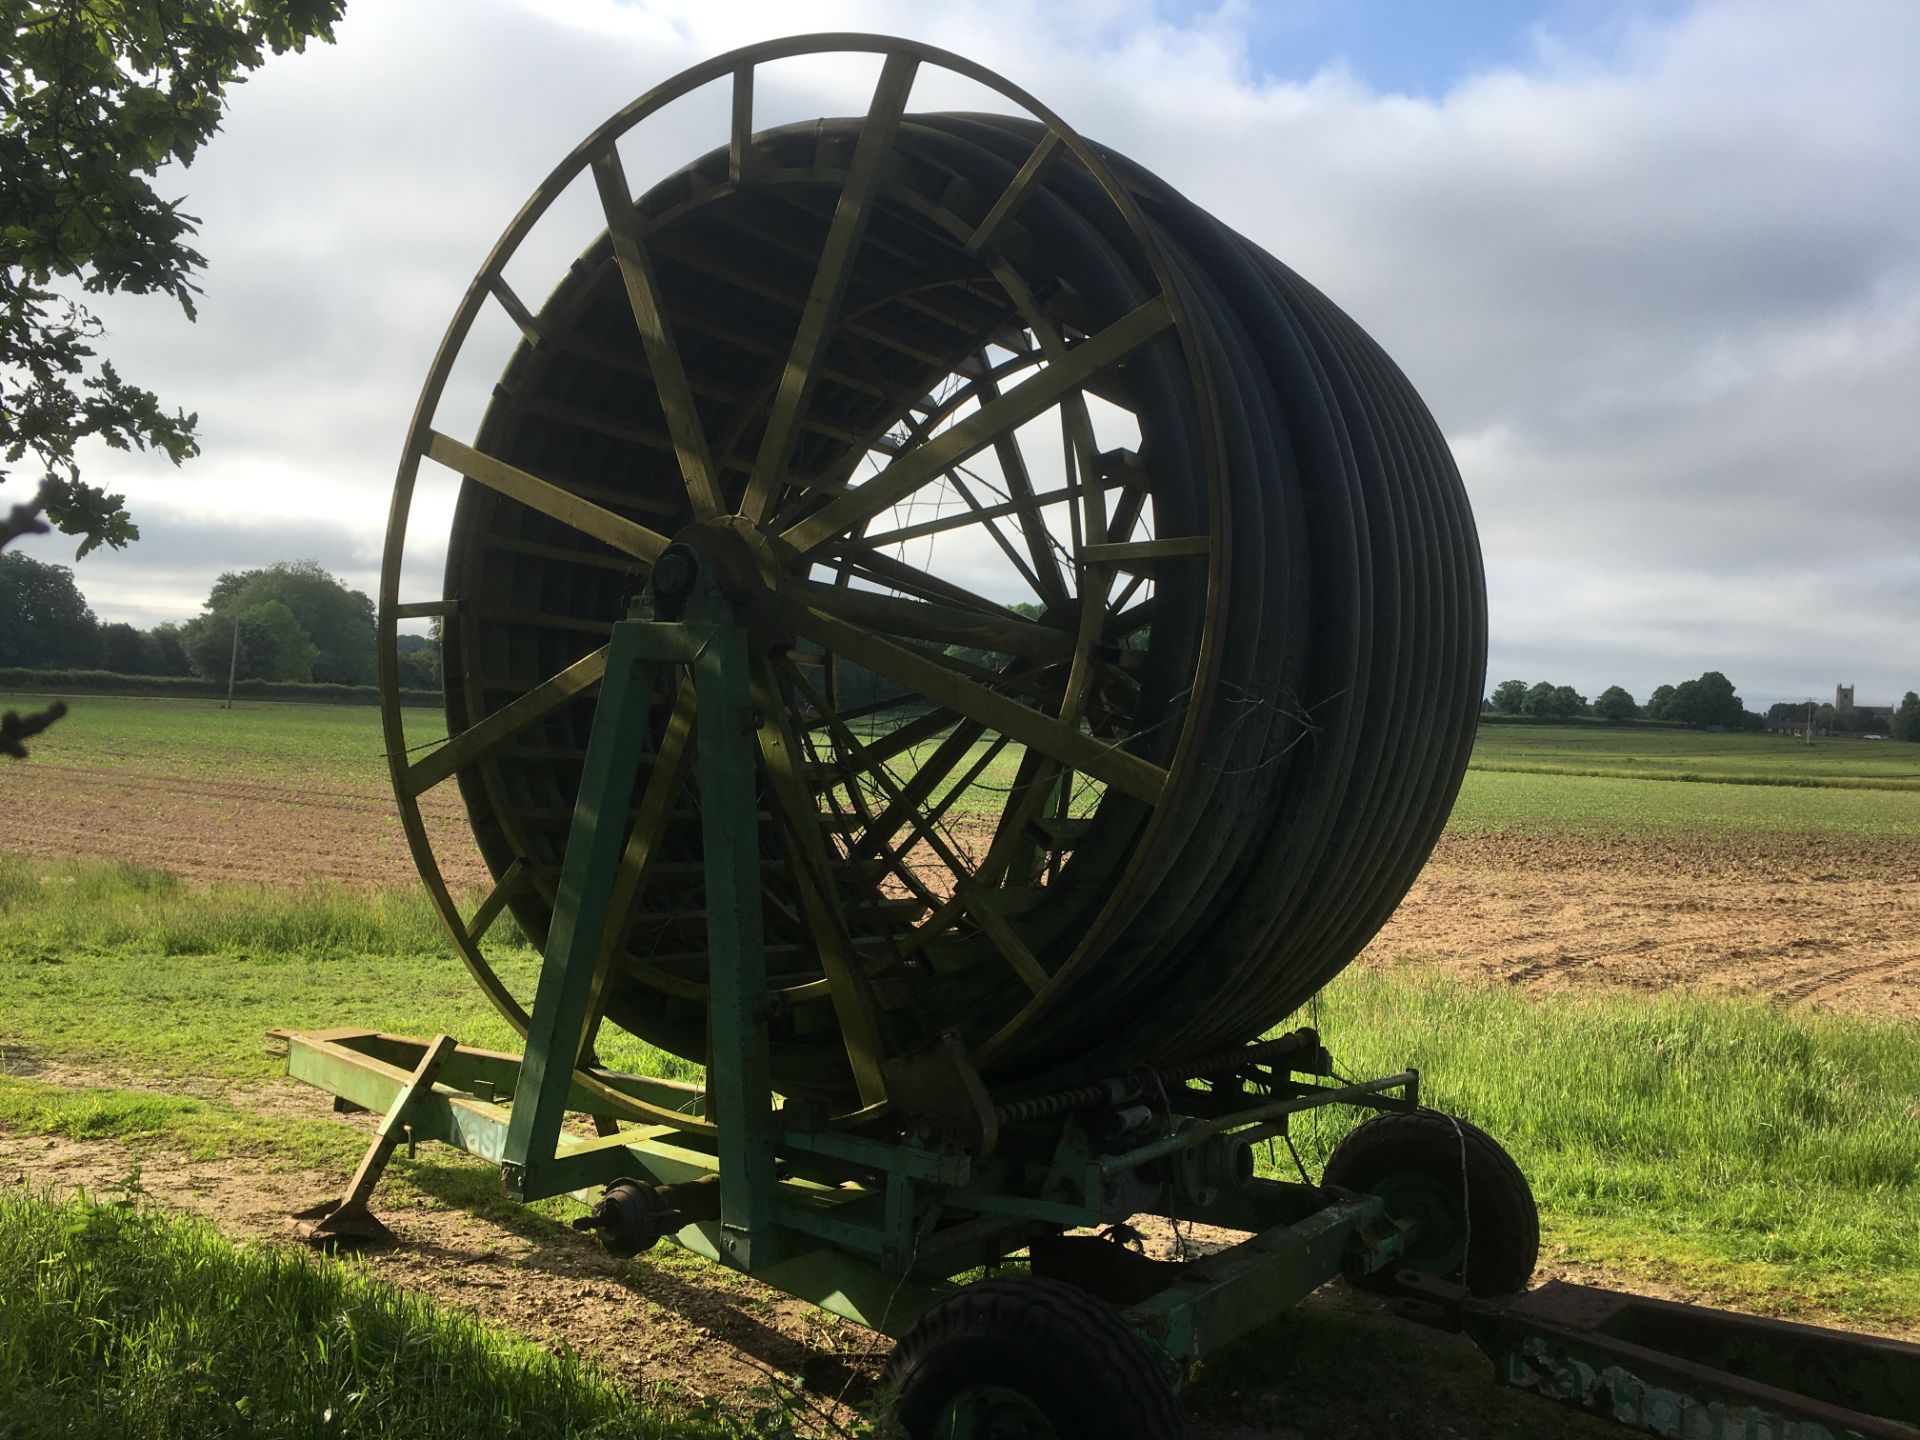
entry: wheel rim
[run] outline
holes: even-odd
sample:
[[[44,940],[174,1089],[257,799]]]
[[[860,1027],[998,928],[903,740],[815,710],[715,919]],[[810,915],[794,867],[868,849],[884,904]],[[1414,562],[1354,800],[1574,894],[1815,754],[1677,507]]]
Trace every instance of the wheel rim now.
[[[1016,1051],[1022,1032],[1100,947],[1156,837],[1162,806],[1196,740],[1198,706],[1174,715],[1147,761],[1125,751],[1129,637],[1141,632],[1155,585],[1181,569],[1211,614],[1222,568],[1217,461],[1208,439],[1202,529],[1158,534],[1150,480],[1102,470],[1116,409],[1092,394],[1110,365],[1152,345],[1175,345],[1202,414],[1207,400],[1166,268],[1123,186],[1059,119],[991,72],[926,46],[858,36],[805,38],[749,48],[685,72],[609,120],[548,177],[470,284],[424,387],[396,482],[381,589],[382,711],[404,831],[431,894],[468,967],[506,1021],[524,1034],[528,1017],[486,954],[487,928],[510,909],[538,941],[569,805],[551,804],[536,835],[529,805],[502,802],[513,786],[504,759],[527,732],[495,723],[503,710],[551,718],[593,691],[597,651],[578,641],[577,617],[534,614],[528,627],[560,622],[505,689],[493,687],[467,596],[409,603],[399,593],[414,491],[423,458],[466,476],[461,507],[483,531],[488,510],[530,506],[620,557],[638,579],[675,527],[725,517],[805,559],[776,561],[779,617],[799,635],[802,650],[755,677],[766,695],[818,720],[762,741],[806,772],[843,778],[808,791],[769,782],[769,851],[785,853],[798,948],[817,956],[780,976],[786,1003],[846,1037],[846,1055],[825,1044],[782,1062],[788,1090],[838,1090],[850,1063],[862,1101],[874,1098],[886,1002],[864,978],[867,944],[895,965],[1016,971],[1023,1000],[980,1002],[962,1023],[983,1065]],[[1034,302],[1016,267],[986,247],[981,268],[916,296],[922,308],[951,302],[987,276],[1025,332],[1028,350],[969,350],[928,405],[895,405],[901,444],[886,464],[821,507],[789,471],[807,439],[806,393],[829,374],[824,340],[806,357],[808,314],[859,324],[867,317],[833,298],[832,264],[849,264],[839,213],[863,182],[872,202],[971,243],[981,234],[924,194],[861,169],[866,133],[896,127],[917,67],[947,69],[992,87],[1038,121],[1035,154],[1069,152],[1103,189],[1158,280],[1158,294],[1068,346],[1063,324]],[[707,83],[731,83],[750,116],[753,70],[767,61],[834,49],[883,55],[883,73],[821,239],[807,306],[761,441],[740,484],[729,487],[727,464],[741,458],[707,431],[649,273],[648,222],[665,231],[674,218],[638,214],[614,142],[668,104]],[[497,303],[531,338],[569,301],[568,284],[534,317],[501,278],[507,261],[567,185],[591,175],[612,232],[596,263],[624,287],[646,345],[664,439],[685,481],[680,510],[659,530],[594,499],[592,485],[538,476],[503,461],[526,414],[497,404],[471,449],[433,428],[443,389],[480,310]],[[703,947],[678,933],[630,936],[634,956],[602,1004],[625,1027],[694,1059],[702,1048]],[[432,614],[465,639],[449,645],[449,743],[423,756],[408,752],[398,690],[397,621]],[[1072,866],[1106,810],[1128,833],[1071,945],[1039,961],[1021,938],[1020,921]],[[469,806],[502,820],[487,856],[494,889],[465,912],[450,890],[420,810],[423,796],[456,777]],[[908,544],[946,545],[963,535],[986,542],[1032,590],[1041,615],[1020,617],[942,572],[888,556]],[[926,721],[863,734],[846,672],[855,663],[944,708]],[[1049,395],[1061,430],[1066,493],[1050,495],[1026,477],[1019,417]],[[658,760],[637,812],[661,812],[683,779],[689,712],[663,724]],[[1013,772],[1000,812],[960,835],[947,814],[996,762]],[[626,868],[627,903],[645,917],[646,887],[677,854],[663,830]],[[990,664],[942,663],[934,674],[886,636],[978,644]],[[882,877],[867,887],[885,921],[849,922],[848,886],[821,873],[866,864]],[[1164,690],[1204,691],[1214,658],[1211,623]],[[1096,544],[1146,547],[1128,575],[1119,562],[1089,558]],[[658,1118],[646,1106],[590,1083],[610,1113]],[[844,832],[822,840],[809,811],[840,814]],[[989,450],[999,469],[995,488],[967,463]],[[971,451],[952,438],[970,425],[991,441]],[[801,661],[809,646],[831,657],[811,676]],[[945,743],[932,740],[934,718],[957,725]],[[937,490],[931,515],[902,511]],[[891,771],[896,756],[913,762],[911,779]],[[1061,564],[1059,528],[1075,547]],[[583,305],[595,282],[574,285]]]
[[[1388,1219],[1409,1228],[1410,1238],[1400,1265],[1429,1275],[1446,1276],[1458,1272],[1465,1260],[1464,1220],[1458,1191],[1434,1177],[1416,1172],[1397,1172],[1371,1188],[1383,1201]]]
[[[971,1387],[955,1396],[939,1417],[931,1434],[943,1440],[1061,1440],[1052,1420],[1026,1394],[1006,1386],[984,1385]]]

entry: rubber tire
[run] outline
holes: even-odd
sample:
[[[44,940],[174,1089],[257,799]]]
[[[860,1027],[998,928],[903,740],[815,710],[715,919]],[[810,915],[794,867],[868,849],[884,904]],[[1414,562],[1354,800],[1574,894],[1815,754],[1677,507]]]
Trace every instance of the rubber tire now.
[[[1435,1111],[1382,1113],[1359,1126],[1338,1145],[1324,1169],[1323,1184],[1374,1194],[1393,1177],[1410,1172],[1437,1182],[1458,1196],[1464,1158],[1470,1227],[1464,1284],[1476,1296],[1504,1295],[1523,1290],[1534,1272],[1539,1253],[1539,1222],[1536,1202],[1526,1179],[1513,1159],[1490,1135],[1467,1122]],[[1392,1271],[1380,1271],[1355,1281],[1365,1289],[1392,1290]],[[1461,1279],[1459,1269],[1441,1278]]]
[[[995,1386],[1017,1391],[1045,1414],[1061,1440],[1179,1440],[1185,1425],[1162,1361],[1111,1305],[1065,1282],[1027,1277],[986,1280],[967,1285],[927,1307],[895,1348],[883,1371],[880,1387],[885,1403],[882,1434],[909,1440],[927,1440],[952,1401],[971,1386]]]

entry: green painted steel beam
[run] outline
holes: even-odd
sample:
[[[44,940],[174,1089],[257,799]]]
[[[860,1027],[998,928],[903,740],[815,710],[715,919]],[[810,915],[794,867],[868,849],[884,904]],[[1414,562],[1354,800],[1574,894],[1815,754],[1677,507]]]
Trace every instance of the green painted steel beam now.
[[[697,754],[709,955],[710,1113],[717,1122],[721,1205],[718,1239],[721,1259],[740,1270],[752,1270],[775,1257],[755,1251],[781,1244],[771,1225],[774,1187],[774,1123],[767,1025],[770,1016],[763,928],[756,725],[749,694],[749,654],[746,632],[732,621],[733,607],[709,569],[698,561],[687,611],[690,622],[707,622],[712,632],[690,667],[696,698]]]
[[[945,1187],[961,1187],[970,1183],[973,1167],[969,1155],[932,1151],[909,1144],[901,1145],[836,1131],[782,1128],[778,1133],[779,1148],[784,1152],[802,1152],[863,1167],[901,1174],[910,1178]]]
[[[1192,1264],[1182,1279],[1148,1300],[1128,1309],[1127,1316],[1180,1367],[1216,1352],[1298,1302],[1342,1271],[1344,1254],[1357,1229],[1383,1215],[1382,1202],[1375,1196],[1361,1196],[1328,1204],[1308,1218],[1267,1231]]]
[[[589,742],[532,1010],[518,1101],[512,1108],[505,1157],[507,1189],[525,1198],[551,1192],[538,1173],[555,1156],[585,1029],[591,986],[625,834],[626,808],[647,742],[653,668],[640,649],[642,639],[629,624],[615,627]]]
[[[494,1100],[505,1104],[520,1086],[521,1056],[461,1046],[450,1056],[438,1079],[442,1085],[483,1098],[482,1087],[492,1087]],[[300,1033],[302,1044],[321,1041],[355,1051],[403,1070],[410,1070],[424,1053],[427,1042],[419,1038],[346,1028]],[[691,1118],[699,1118],[704,1108],[703,1087],[685,1081],[596,1070],[593,1077],[609,1088],[664,1109],[682,1110]],[[578,1113],[593,1113],[597,1100],[575,1082],[570,1087],[567,1110]]]
[[[1102,1157],[1099,1163],[1103,1175],[1115,1175],[1201,1144],[1217,1136],[1247,1126],[1333,1104],[1359,1103],[1393,1089],[1407,1090],[1417,1084],[1417,1072],[1407,1071],[1377,1079],[1333,1087],[1300,1086],[1295,1094],[1185,1126],[1172,1135],[1153,1140],[1124,1153]]]
[[[755,1278],[781,1291],[881,1333],[898,1338],[926,1306],[955,1288],[949,1283],[906,1280],[846,1251],[830,1247],[808,1247],[755,1271]],[[684,1228],[675,1238],[678,1244],[710,1260],[722,1260],[720,1225],[714,1221]]]

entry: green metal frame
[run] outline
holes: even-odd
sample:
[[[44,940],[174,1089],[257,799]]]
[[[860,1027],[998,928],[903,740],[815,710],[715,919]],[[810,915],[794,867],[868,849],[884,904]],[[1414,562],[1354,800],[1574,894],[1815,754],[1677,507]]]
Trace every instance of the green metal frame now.
[[[1278,1135],[1292,1114],[1331,1103],[1409,1110],[1419,1103],[1415,1071],[1354,1083],[1326,1083],[1331,1067],[1294,1071],[1277,1065],[1264,1094],[1167,1088],[1161,1134],[1102,1147],[1091,1141],[1070,1112],[1008,1128],[990,1159],[915,1141],[879,1139],[776,1105],[768,1066],[769,1014],[758,883],[756,761],[748,636],[719,580],[696,550],[676,546],[695,568],[681,619],[662,621],[635,615],[614,625],[523,1057],[460,1048],[448,1060],[439,1084],[409,1104],[414,1137],[452,1144],[500,1165],[506,1192],[525,1201],[567,1193],[583,1199],[620,1177],[662,1185],[717,1177],[719,1217],[680,1228],[677,1243],[848,1318],[897,1335],[960,1274],[996,1264],[1038,1239],[1146,1211],[1248,1231],[1249,1239],[1171,1278],[1126,1313],[1161,1350],[1174,1374],[1293,1304],[1344,1269],[1376,1270],[1393,1263],[1404,1244],[1377,1198],[1262,1178],[1182,1202],[1163,1177],[1183,1153],[1230,1135]],[[658,677],[663,666],[684,667],[694,687],[709,932],[712,1030],[709,1089],[585,1068],[597,967]],[[362,1108],[386,1110],[406,1085],[423,1042],[359,1030],[290,1035],[288,1072]],[[607,1090],[645,1102],[653,1122],[594,1137],[567,1129],[567,1115],[602,1113]]]

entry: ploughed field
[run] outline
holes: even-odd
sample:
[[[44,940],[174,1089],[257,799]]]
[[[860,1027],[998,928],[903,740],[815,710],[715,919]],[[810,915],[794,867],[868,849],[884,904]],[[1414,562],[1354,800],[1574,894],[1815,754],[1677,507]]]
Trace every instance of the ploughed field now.
[[[1808,745],[1785,738],[1597,727],[1486,726],[1449,827],[1421,881],[1362,959],[1368,965],[1415,965],[1502,984],[1548,989],[1588,986],[1729,991],[1873,1016],[1920,1017],[1920,746],[1848,739]],[[102,857],[168,870],[194,883],[332,881],[378,889],[418,883],[388,790],[378,716],[366,708],[262,704],[226,711],[204,701],[86,698],[39,743],[29,764],[0,767],[0,853],[53,859]],[[455,890],[486,884],[451,785],[429,792],[422,808]],[[956,848],[974,848],[1018,757],[1004,752],[946,818]],[[442,736],[434,711],[408,712],[408,744],[423,748]]]

